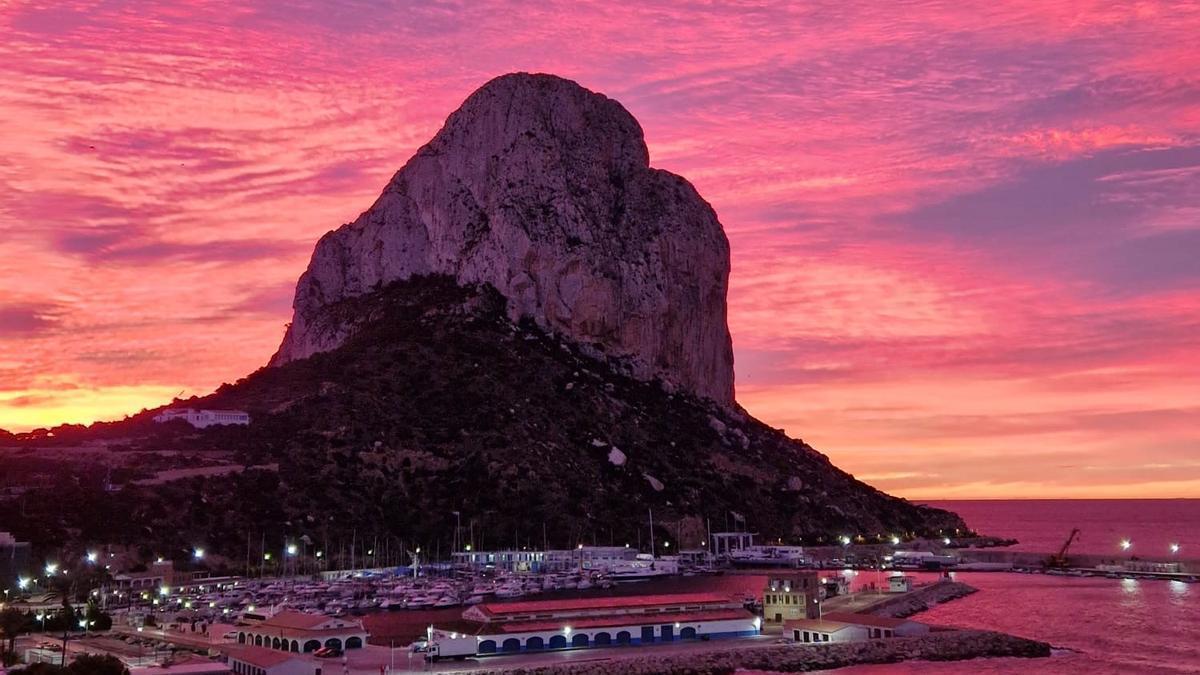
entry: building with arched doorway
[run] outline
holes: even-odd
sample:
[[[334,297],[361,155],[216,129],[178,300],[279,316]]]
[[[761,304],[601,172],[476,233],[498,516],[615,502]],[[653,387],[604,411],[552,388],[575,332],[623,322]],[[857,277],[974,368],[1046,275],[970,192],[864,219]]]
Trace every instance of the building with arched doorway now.
[[[326,647],[344,650],[362,648],[367,642],[368,634],[361,621],[293,611],[282,611],[257,624],[238,628],[237,644],[249,647],[261,647],[272,650],[297,653],[307,653]]]
[[[485,655],[537,651],[624,646],[757,635],[762,621],[745,609],[740,600],[718,593],[691,593],[687,594],[597,598],[480,604],[465,610],[460,621],[440,622],[431,627],[426,647],[434,646],[440,656]]]

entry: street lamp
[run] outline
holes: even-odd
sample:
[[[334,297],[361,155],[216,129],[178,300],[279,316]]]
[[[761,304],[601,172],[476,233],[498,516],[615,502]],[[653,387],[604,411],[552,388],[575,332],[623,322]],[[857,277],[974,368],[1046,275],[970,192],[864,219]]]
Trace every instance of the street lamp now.
[[[1125,551],[1129,550],[1132,546],[1132,542],[1128,539],[1123,539],[1120,543],[1120,548]]]
[[[287,555],[292,556],[296,555],[297,551],[297,548],[295,544],[289,544],[286,549]]]
[[[1177,554],[1180,549],[1180,545],[1177,543],[1172,543],[1169,547],[1171,554]]]
[[[29,585],[31,580],[26,577],[18,577],[17,581],[18,589],[25,590]]]
[[[86,562],[93,564],[98,560],[98,555],[95,551],[91,551],[86,554]]]
[[[193,558],[197,560],[203,559],[205,555],[205,550],[202,548],[196,547],[193,552]]]
[[[47,563],[44,570],[48,576],[53,576],[58,570],[58,564],[54,563]]]
[[[899,545],[901,540],[898,536],[893,536],[891,537],[891,541],[892,545]]]

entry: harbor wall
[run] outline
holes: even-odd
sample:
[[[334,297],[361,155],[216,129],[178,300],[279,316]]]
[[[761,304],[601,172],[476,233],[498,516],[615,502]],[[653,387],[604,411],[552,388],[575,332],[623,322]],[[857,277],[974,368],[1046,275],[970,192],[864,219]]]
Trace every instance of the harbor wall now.
[[[883,617],[904,618],[926,610],[935,605],[957,599],[975,593],[976,589],[964,583],[949,581],[940,581],[933,584],[917,588],[910,592],[886,599],[861,611],[861,612]]]
[[[971,562],[1004,563],[1019,567],[1041,568],[1049,557],[1050,553],[1011,551],[992,549],[965,549],[957,552],[962,560]],[[1075,568],[1094,568],[1100,565],[1119,565],[1134,558],[1128,555],[1068,554],[1067,561],[1069,566]],[[1154,557],[1136,558],[1146,562],[1180,563],[1181,574],[1200,574],[1200,559],[1176,559],[1166,556]]]
[[[498,675],[505,673],[525,675],[609,675],[614,672],[637,675],[729,675],[740,669],[791,672],[822,670],[865,664],[892,663],[909,660],[955,661],[985,657],[1015,657],[1038,658],[1051,656],[1050,644],[988,631],[946,630],[919,636],[816,645],[789,644],[745,645],[722,649],[654,655],[529,667],[506,667],[501,656],[476,672]]]

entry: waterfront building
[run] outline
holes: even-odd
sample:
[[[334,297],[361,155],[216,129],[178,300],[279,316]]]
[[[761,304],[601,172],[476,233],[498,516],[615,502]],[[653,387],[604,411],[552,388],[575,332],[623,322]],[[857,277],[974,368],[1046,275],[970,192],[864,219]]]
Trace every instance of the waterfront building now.
[[[768,577],[763,592],[763,613],[765,621],[776,624],[795,619],[814,619],[820,615],[821,583],[816,572],[807,571],[803,572],[773,572]]]
[[[429,632],[429,642],[441,654],[487,654],[620,645],[633,645],[756,635],[761,627],[761,620],[745,609],[740,601],[719,593],[691,593],[687,594],[592,598],[502,603],[484,603],[465,610],[460,621],[435,624]]]
[[[198,428],[225,425],[249,425],[251,421],[249,414],[243,411],[233,410],[210,410],[186,408],[170,408],[162,411],[152,419],[157,423],[163,423],[179,419],[186,421],[192,426]]]
[[[542,551],[514,550],[474,551],[460,551],[453,554],[454,566],[475,570],[499,570],[517,573],[587,571],[606,572],[621,564],[635,559],[637,552],[630,547],[584,546],[580,548]]]
[[[9,588],[18,590],[18,579],[29,572],[31,562],[30,544],[26,542],[18,542],[13,535],[7,532],[0,532],[0,589]]]
[[[350,650],[363,647],[369,636],[361,621],[293,611],[281,611],[254,625],[239,627],[237,642],[242,645],[299,653],[308,653],[324,647]]]
[[[905,593],[912,590],[912,578],[905,575],[898,575],[889,577],[888,584],[888,591],[892,593]]]
[[[513,550],[495,550],[493,551],[461,551],[453,553],[453,562],[455,566],[475,571],[498,570],[516,573],[536,573],[544,570],[545,551]]]
[[[123,591],[140,592],[156,592],[165,587],[171,590],[176,580],[176,575],[172,561],[160,560],[152,563],[144,570],[122,572],[114,575],[113,580],[116,588]]]
[[[902,636],[924,635],[930,632],[929,626],[915,621],[863,614],[837,612],[825,614],[819,618],[794,619],[784,622],[784,637],[795,642],[807,643],[846,642]]]
[[[564,571],[581,570],[601,572],[607,572],[628,562],[633,560],[638,556],[637,551],[629,547],[605,546],[583,546],[575,549],[557,550],[547,551],[545,561],[547,571]]]
[[[314,668],[313,664],[306,659],[291,653],[258,647],[245,647],[228,654],[229,670],[236,675],[312,675]]]
[[[727,557],[734,552],[753,546],[754,533],[742,532],[716,532],[710,534],[712,555],[720,557],[723,556]]]
[[[810,557],[806,554],[803,547],[797,546],[771,545],[752,545],[733,551],[728,557],[731,563],[736,566],[747,567],[785,567],[796,568],[808,565],[811,561]]]

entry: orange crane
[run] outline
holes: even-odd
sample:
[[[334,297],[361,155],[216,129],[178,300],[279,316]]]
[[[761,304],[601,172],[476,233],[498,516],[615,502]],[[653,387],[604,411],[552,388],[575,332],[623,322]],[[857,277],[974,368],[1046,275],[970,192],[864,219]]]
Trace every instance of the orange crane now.
[[[1060,549],[1056,554],[1051,554],[1046,563],[1046,567],[1059,568],[1067,567],[1067,553],[1070,546],[1080,536],[1080,529],[1074,528]]]

